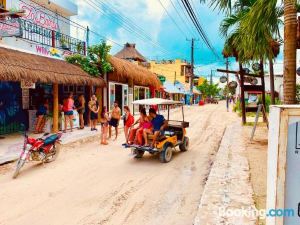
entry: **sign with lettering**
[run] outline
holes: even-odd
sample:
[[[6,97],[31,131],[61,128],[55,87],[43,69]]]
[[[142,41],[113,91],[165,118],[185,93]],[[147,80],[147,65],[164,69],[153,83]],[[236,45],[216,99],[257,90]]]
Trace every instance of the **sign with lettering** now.
[[[63,59],[68,56],[72,55],[72,52],[66,50],[62,50],[55,48],[47,46],[37,45],[35,47],[36,53],[40,55],[52,57],[54,58]]]
[[[21,10],[25,10],[25,15],[23,18],[43,27],[47,28],[51,30],[59,30],[59,26],[57,21],[58,21],[55,17],[51,15],[50,11],[47,10],[33,3],[34,2],[27,3],[23,1],[20,1],[19,6],[19,7]]]
[[[21,88],[24,89],[35,89],[35,83],[30,81],[24,80],[22,80],[21,83]]]
[[[15,19],[4,20],[0,22],[0,37],[20,37],[22,36],[22,32],[21,23],[19,18],[13,18]]]

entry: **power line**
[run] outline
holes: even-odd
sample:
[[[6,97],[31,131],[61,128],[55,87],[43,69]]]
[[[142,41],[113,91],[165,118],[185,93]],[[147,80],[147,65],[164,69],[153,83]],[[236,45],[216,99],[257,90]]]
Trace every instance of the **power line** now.
[[[170,2],[178,15],[184,25],[186,24],[183,17],[181,15],[179,11],[175,5],[174,4],[172,0],[170,0]],[[191,35],[194,36],[193,31],[189,26],[188,29]]]
[[[112,9],[107,5],[105,5],[97,0],[95,4],[95,2],[91,0],[87,0],[86,3],[88,4],[97,11],[108,17],[115,23],[122,26],[122,28],[126,30],[132,34],[135,34],[136,37],[146,43],[156,47],[160,49],[159,51],[163,52],[168,53],[169,51],[165,49],[157,43],[154,42],[151,37],[148,36],[137,30],[140,30],[136,24],[133,29],[132,27],[128,21],[130,20],[127,18],[124,19],[123,15],[120,12],[119,15],[118,15],[112,11]],[[101,9],[101,8],[98,4],[106,6],[106,7],[108,10],[108,11],[112,12],[112,17],[115,19],[111,19],[110,15],[105,11]]]
[[[198,32],[200,35],[200,36],[206,45],[213,53],[218,59],[219,57],[215,50],[211,44],[205,32],[200,24],[190,3],[189,0],[181,0],[181,1],[189,15],[190,18],[193,23],[198,31]]]
[[[185,38],[186,38],[185,32],[182,30],[174,19],[169,13],[168,11],[161,1],[162,0],[158,0],[160,4],[168,16],[171,20],[176,26],[181,33],[182,33]]]

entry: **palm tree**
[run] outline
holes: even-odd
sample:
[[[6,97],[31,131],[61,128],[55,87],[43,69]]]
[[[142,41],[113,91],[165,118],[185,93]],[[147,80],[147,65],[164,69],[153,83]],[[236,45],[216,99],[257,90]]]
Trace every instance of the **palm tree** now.
[[[296,62],[297,40],[297,19],[296,0],[284,0],[284,19],[285,23],[284,30],[284,74],[283,78],[284,96],[284,104],[296,104]]]
[[[265,56],[269,55],[269,59],[273,58],[275,55],[272,48],[267,49],[263,47],[272,40],[270,36],[268,39],[268,35],[264,35],[268,30],[270,34],[275,33],[279,34],[278,21],[280,16],[284,15],[284,82],[283,80],[284,88],[284,104],[294,104],[296,101],[296,71],[297,27],[297,11],[298,7],[295,0],[284,0],[284,6],[278,9],[276,5],[278,0],[272,0],[266,1],[262,0],[258,0],[253,6],[247,16],[241,24],[243,30],[248,33],[251,38],[247,40],[244,40],[242,45],[246,45],[263,52]],[[270,61],[272,65],[272,60],[270,60]]]

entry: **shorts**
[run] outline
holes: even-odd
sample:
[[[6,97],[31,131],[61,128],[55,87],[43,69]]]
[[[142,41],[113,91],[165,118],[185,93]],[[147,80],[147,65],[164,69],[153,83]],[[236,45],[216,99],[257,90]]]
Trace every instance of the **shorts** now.
[[[164,130],[153,130],[153,135],[155,132],[159,132],[161,136],[164,136],[165,132]]]
[[[85,109],[81,109],[77,110],[78,114],[84,114],[85,113]]]
[[[73,111],[66,111],[65,113],[64,111],[64,115],[68,116],[72,116],[73,115]]]
[[[114,127],[118,127],[119,125],[119,120],[117,119],[112,118],[109,122],[109,125]]]
[[[98,118],[98,113],[91,112],[90,115],[90,119],[93,120],[97,120]]]

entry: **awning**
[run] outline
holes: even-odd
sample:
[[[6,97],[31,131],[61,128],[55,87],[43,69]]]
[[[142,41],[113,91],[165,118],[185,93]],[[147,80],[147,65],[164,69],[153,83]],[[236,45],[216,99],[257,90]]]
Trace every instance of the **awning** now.
[[[110,55],[109,60],[112,65],[114,69],[113,71],[108,74],[108,78],[110,79],[119,80],[125,79],[127,82],[127,79],[132,79],[135,85],[146,86],[151,86],[156,88],[160,88],[161,84],[156,74],[153,73],[142,66],[135,64],[132,62],[125,60],[112,56],[111,57]]]
[[[185,84],[184,88],[185,87],[186,94],[191,94],[190,91],[190,84]],[[201,95],[201,93],[194,85],[193,90],[193,94]]]
[[[177,85],[169,81],[165,81],[163,87],[164,85],[165,92],[172,94],[185,94],[185,92],[184,88],[181,88]]]
[[[24,80],[33,82],[48,83],[68,84],[83,85],[92,85],[101,87],[105,86],[105,81],[101,78],[94,77],[90,75],[85,72],[78,66],[69,63],[65,61],[23,52],[11,49],[0,47],[0,80],[5,81],[20,81]]]

